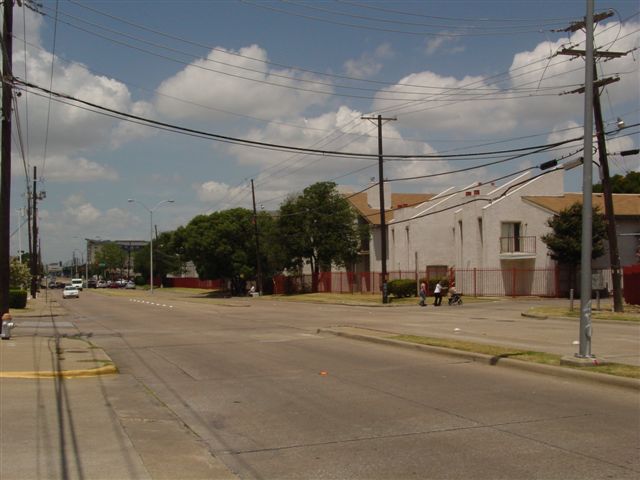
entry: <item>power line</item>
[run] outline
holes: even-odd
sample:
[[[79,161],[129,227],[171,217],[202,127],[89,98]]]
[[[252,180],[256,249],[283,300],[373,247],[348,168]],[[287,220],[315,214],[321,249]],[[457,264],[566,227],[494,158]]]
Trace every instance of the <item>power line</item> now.
[[[343,152],[331,150],[313,149],[251,140],[208,132],[179,126],[120,111],[103,106],[65,94],[47,89],[38,85],[15,78],[15,84],[38,90],[55,97],[73,101],[124,119],[132,120],[157,127],[191,135],[200,136],[222,142],[272,150],[285,151],[291,151],[336,157],[369,159],[378,157],[372,154],[353,152]],[[436,161],[445,158],[458,158],[487,155],[493,153],[505,153],[509,151],[522,151],[523,148],[491,152],[484,152],[453,155],[423,154],[409,155],[389,154],[384,156],[393,159],[432,159]],[[551,143],[549,146],[558,146],[575,140]],[[528,147],[534,149],[540,146]]]

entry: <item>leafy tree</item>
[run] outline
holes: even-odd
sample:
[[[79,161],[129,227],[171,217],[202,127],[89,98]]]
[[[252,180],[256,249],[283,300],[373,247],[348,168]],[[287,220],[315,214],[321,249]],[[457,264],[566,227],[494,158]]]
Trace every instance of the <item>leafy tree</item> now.
[[[17,258],[13,258],[10,263],[9,282],[9,288],[27,288],[28,285],[30,285],[31,277],[30,271],[27,263],[20,263]]]
[[[563,264],[575,267],[581,262],[581,256],[582,204],[576,203],[547,220],[547,225],[552,228],[552,232],[542,236],[542,241],[546,244],[550,251],[551,258]],[[593,208],[592,235],[593,240],[592,247],[592,259],[598,258],[605,253],[604,242],[606,235],[606,229],[604,217],[597,208]]]
[[[175,243],[175,232],[163,232],[153,242],[154,253],[153,257],[154,267],[154,276],[160,276],[163,281],[169,273],[178,273],[183,265]],[[150,250],[148,244],[135,252],[134,257],[134,270],[139,273],[148,281],[150,274]]]
[[[115,270],[121,270],[125,265],[126,257],[126,253],[119,245],[114,242],[108,242],[101,245],[99,250],[96,253],[96,262],[99,263],[105,264],[105,269],[112,272]]]
[[[637,194],[640,193],[640,172],[632,171],[624,176],[618,174],[611,177],[611,181],[612,193],[633,193]],[[603,192],[602,184],[597,184],[593,186],[593,192]]]
[[[355,261],[363,232],[357,224],[357,216],[349,204],[335,189],[336,184],[332,182],[318,182],[306,188],[301,195],[290,197],[281,205],[279,223],[282,247],[286,255],[286,267],[301,269],[306,262],[310,265],[314,273],[324,270],[330,270],[332,265],[348,267]]]
[[[232,294],[244,294],[247,280],[256,276],[256,255],[253,213],[247,209],[236,208],[205,215],[200,215],[193,218],[186,227],[181,227],[176,231],[175,246],[179,251],[184,252],[185,258],[193,261],[201,279],[225,279],[231,281]],[[261,232],[273,232],[273,218],[268,214],[262,211],[258,216],[258,225]],[[266,241],[261,246],[261,266],[267,266],[273,263],[268,261],[266,252],[268,250]]]

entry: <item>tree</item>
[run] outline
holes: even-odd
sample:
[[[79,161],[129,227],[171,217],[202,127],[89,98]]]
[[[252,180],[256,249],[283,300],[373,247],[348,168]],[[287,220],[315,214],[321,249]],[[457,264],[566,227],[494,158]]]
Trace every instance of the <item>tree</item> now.
[[[27,288],[28,284],[30,286],[31,276],[29,267],[27,263],[20,263],[17,258],[13,258],[10,263],[9,284],[9,288]]]
[[[541,237],[549,249],[551,258],[562,264],[571,266],[575,268],[581,261],[581,255],[582,207],[581,203],[576,203],[547,220],[547,224],[553,231]],[[605,253],[604,241],[606,237],[606,230],[604,218],[596,206],[593,210],[592,231],[592,259],[598,258]]]
[[[236,208],[205,215],[200,215],[193,218],[186,227],[180,227],[176,232],[175,244],[177,249],[183,252],[186,258],[193,261],[201,279],[225,279],[230,281],[232,294],[243,295],[246,290],[246,281],[256,276],[256,259],[255,238],[252,212],[242,208]],[[270,231],[273,220],[267,213],[261,212],[258,216],[258,223],[259,231]],[[261,252],[261,265],[265,266],[270,264],[265,253],[269,249],[265,246]]]
[[[126,253],[119,245],[114,242],[108,242],[101,245],[100,249],[96,253],[96,261],[100,264],[104,264],[106,269],[112,272],[115,270],[122,270],[126,260]]]
[[[612,193],[625,193],[636,194],[640,193],[640,172],[631,171],[624,176],[618,174],[611,177],[610,181],[611,183]],[[602,184],[597,184],[593,186],[593,192],[601,193],[603,190]]]
[[[175,232],[163,232],[153,241],[154,253],[153,257],[154,265],[154,276],[160,276],[163,282],[168,274],[173,273],[178,273],[182,265],[182,261],[175,243]],[[150,270],[150,253],[149,244],[136,251],[134,255],[134,270],[142,275],[145,279],[149,280]]]
[[[279,227],[282,246],[287,255],[287,267],[301,269],[305,263],[310,264],[312,271],[317,274],[322,270],[330,270],[332,265],[349,267],[356,259],[363,232],[357,223],[357,216],[349,204],[335,189],[336,184],[332,182],[318,182],[306,188],[301,195],[288,198],[280,207]]]

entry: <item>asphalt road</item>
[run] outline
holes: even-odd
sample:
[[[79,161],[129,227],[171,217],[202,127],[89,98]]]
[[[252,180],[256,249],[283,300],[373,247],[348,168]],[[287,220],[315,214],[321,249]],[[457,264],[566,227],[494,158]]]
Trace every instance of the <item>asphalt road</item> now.
[[[637,478],[640,474],[640,403],[637,391],[569,381],[531,373],[490,367],[448,357],[316,334],[316,328],[344,324],[383,328],[401,323],[404,331],[427,321],[450,333],[454,320],[468,337],[482,339],[482,329],[471,321],[482,316],[504,329],[505,342],[518,342],[513,310],[465,306],[464,314],[446,310],[395,309],[241,301],[217,305],[163,299],[149,305],[150,295],[134,299],[84,292],[80,300],[64,301],[76,326],[104,348],[119,367],[122,392],[131,389],[155,399],[180,419],[209,451],[241,478],[335,478],[568,479]],[[550,347],[572,351],[571,336],[546,335],[536,330],[537,341]],[[163,439],[150,434],[128,439],[135,449]],[[544,328],[561,328],[552,323],[546,323]],[[613,324],[612,339],[618,338]],[[135,415],[145,417],[140,408]]]

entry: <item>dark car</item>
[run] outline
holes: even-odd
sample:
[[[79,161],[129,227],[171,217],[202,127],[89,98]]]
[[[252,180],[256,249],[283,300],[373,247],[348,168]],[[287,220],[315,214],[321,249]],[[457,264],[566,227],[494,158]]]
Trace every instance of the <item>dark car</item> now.
[[[88,280],[87,284],[87,288],[97,288],[97,281],[95,280]]]

